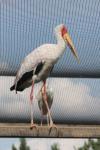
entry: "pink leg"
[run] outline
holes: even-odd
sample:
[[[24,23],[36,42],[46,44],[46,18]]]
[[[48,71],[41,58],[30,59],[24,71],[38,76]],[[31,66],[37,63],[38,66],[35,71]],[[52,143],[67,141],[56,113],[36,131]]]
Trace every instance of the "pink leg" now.
[[[33,98],[34,86],[34,82],[33,80],[32,85],[30,96],[31,108],[31,130],[33,127],[37,128],[35,124],[34,125],[33,116]]]
[[[49,119],[48,112],[46,118],[47,116],[47,124],[49,128]]]
[[[33,100],[34,96],[33,98],[34,94],[33,96],[34,90],[34,82],[33,80],[32,85],[30,96],[31,108],[31,124],[30,129],[31,129],[35,128],[37,131],[37,136],[38,134],[38,129],[37,125],[34,124],[33,117]]]
[[[49,134],[50,134],[53,127],[57,130],[56,131],[57,135],[59,135],[58,129],[53,123],[53,121],[51,115],[50,110],[48,106],[47,100],[46,89],[46,81],[44,81],[44,90],[43,94],[44,98],[44,101],[48,111],[48,118],[50,122],[49,124],[50,128]]]
[[[32,85],[30,96],[30,100],[32,103],[33,98],[33,94],[34,86],[34,82],[33,80]]]
[[[48,116],[50,120],[50,125],[52,126],[53,125],[53,121],[51,115],[50,110],[48,106],[47,100],[46,89],[46,79],[44,82],[43,88],[44,86],[44,93],[43,91],[44,101],[45,102],[48,112]]]
[[[41,127],[43,124],[43,115],[41,110]]]

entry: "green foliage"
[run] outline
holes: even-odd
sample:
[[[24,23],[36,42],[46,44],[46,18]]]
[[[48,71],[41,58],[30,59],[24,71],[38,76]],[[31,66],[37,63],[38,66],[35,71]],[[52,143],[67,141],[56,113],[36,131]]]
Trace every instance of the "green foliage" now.
[[[97,141],[95,141],[91,139],[89,139],[87,143],[86,141],[83,146],[77,149],[80,150],[100,150],[100,139],[97,139]]]
[[[59,145],[56,143],[51,146],[51,150],[60,150]]]
[[[21,138],[20,141],[20,145],[19,150],[30,150],[30,149],[27,145],[25,138]]]
[[[12,150],[17,150],[17,149],[13,144],[12,146]]]
[[[24,138],[20,138],[20,143],[19,150],[30,150],[30,148],[31,147],[27,146],[26,139]],[[12,150],[17,150],[15,146],[13,144],[12,146]]]

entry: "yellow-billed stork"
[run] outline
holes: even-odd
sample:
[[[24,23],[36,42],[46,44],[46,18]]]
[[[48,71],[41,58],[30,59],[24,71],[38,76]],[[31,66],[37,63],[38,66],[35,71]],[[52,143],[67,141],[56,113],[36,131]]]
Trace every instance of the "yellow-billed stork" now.
[[[43,81],[43,87],[42,87],[44,90],[44,97],[46,106],[47,106],[49,118],[51,118],[50,113],[50,111],[47,103],[46,88],[46,80],[52,70],[54,66],[54,65],[62,55],[64,52],[66,47],[66,43],[69,46],[72,52],[78,61],[79,61],[78,56],[73,43],[68,33],[68,31],[64,24],[61,24],[55,27],[55,35],[57,39],[57,44],[44,44],[34,50],[26,56],[21,64],[16,76],[14,83],[14,85],[10,88],[11,92],[13,90],[15,90],[17,94],[17,91],[22,91],[26,88],[27,88],[32,85],[30,96],[31,106],[31,127],[34,127],[35,125],[33,121],[33,110],[32,106],[33,100],[33,96],[34,84],[39,82],[42,81]],[[53,125],[53,121],[51,120],[50,119],[50,123],[51,127]]]

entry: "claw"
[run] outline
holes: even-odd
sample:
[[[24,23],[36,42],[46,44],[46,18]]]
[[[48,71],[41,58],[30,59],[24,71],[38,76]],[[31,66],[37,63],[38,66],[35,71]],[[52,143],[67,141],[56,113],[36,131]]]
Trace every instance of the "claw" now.
[[[49,134],[50,136],[52,129],[56,128],[54,129],[56,129],[56,134],[58,138],[59,136],[59,131],[56,125],[55,124],[51,124],[53,125],[50,125]]]
[[[37,135],[38,137],[39,130],[37,125],[35,124],[31,124],[30,128],[32,131],[34,127],[36,130]]]

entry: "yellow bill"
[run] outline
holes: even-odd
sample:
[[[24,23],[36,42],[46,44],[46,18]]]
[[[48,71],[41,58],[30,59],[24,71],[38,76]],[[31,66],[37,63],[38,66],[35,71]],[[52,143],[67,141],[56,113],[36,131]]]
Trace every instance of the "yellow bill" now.
[[[76,59],[77,59],[78,63],[80,63],[80,61],[76,50],[70,36],[68,33],[67,31],[66,35],[65,33],[63,37],[64,39],[67,43],[72,52]]]

